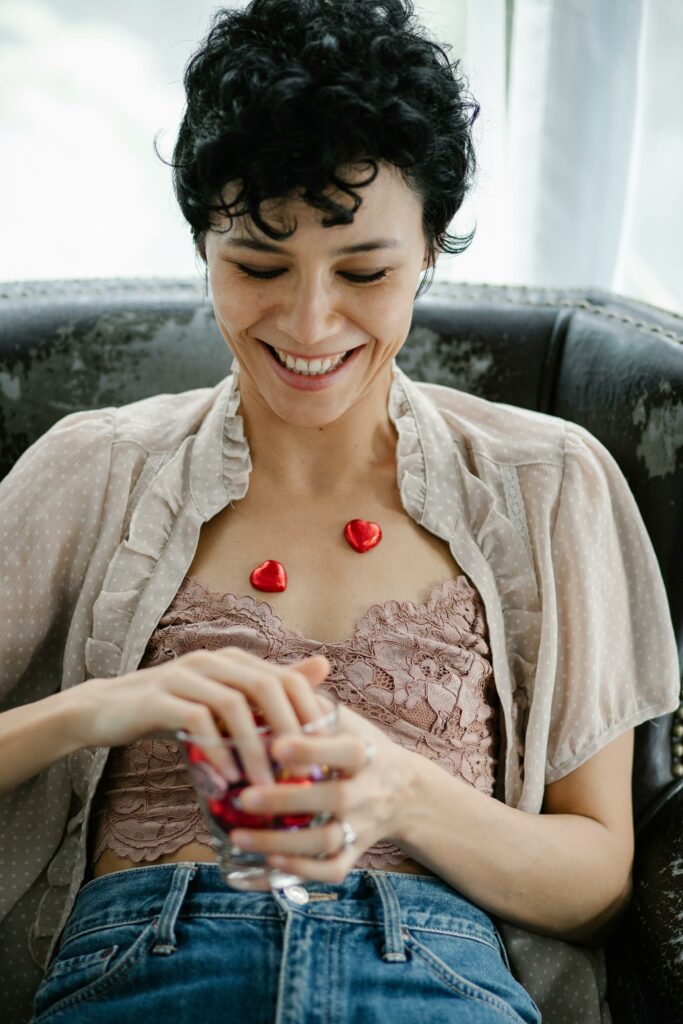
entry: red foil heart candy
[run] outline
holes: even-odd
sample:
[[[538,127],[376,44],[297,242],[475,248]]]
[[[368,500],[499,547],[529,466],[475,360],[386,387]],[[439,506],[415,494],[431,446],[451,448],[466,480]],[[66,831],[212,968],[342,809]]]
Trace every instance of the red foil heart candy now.
[[[287,585],[287,576],[283,565],[279,562],[275,560],[266,560],[258,565],[250,574],[250,581],[253,587],[259,590],[267,592],[280,592],[285,590]]]
[[[382,532],[379,524],[359,519],[353,519],[347,523],[344,529],[344,534],[351,547],[358,552],[362,553],[366,552],[378,544],[382,538]]]

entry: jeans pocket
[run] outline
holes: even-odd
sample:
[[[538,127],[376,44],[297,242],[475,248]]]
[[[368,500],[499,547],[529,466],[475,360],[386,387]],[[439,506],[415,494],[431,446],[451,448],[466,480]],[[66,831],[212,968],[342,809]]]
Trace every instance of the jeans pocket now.
[[[32,1024],[49,1019],[53,1012],[64,1010],[72,1005],[95,998],[104,991],[108,992],[129,974],[146,952],[152,935],[158,922],[154,921],[141,928],[140,924],[130,925],[115,925],[91,929],[68,939],[58,950],[50,964],[34,998]]]
[[[541,1024],[540,1012],[526,991],[509,972],[498,945],[493,938],[480,937],[464,932],[453,932],[420,928],[406,928],[403,933],[414,962],[419,962],[427,972],[459,996],[495,1007],[505,1017],[515,1024]]]

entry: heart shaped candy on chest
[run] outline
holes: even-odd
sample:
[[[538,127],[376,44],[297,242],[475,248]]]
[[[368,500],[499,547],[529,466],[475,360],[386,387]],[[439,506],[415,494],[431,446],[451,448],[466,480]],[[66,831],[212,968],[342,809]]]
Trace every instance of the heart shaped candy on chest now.
[[[287,585],[287,576],[283,565],[278,560],[266,560],[258,565],[250,574],[250,581],[253,587],[261,591],[268,592],[280,592],[285,590]]]
[[[344,534],[349,544],[356,552],[365,553],[377,545],[382,540],[382,532],[379,524],[361,519],[353,519],[346,523],[344,530]],[[254,588],[264,592],[280,592],[285,590],[287,586],[287,575],[283,565],[278,560],[270,559],[259,564],[250,574],[250,582]]]
[[[361,519],[352,519],[345,525],[344,534],[348,542],[353,549],[360,553],[364,553],[377,545],[382,540],[382,532],[379,524]]]

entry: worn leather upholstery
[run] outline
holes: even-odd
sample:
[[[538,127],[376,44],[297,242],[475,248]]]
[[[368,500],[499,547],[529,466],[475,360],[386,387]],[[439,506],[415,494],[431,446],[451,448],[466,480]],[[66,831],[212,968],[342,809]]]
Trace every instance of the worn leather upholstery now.
[[[604,291],[439,284],[416,304],[409,338],[397,361],[412,378],[449,385],[490,399],[558,415],[584,425],[612,452],[629,482],[659,558],[680,646],[683,642],[683,326],[682,316]],[[79,409],[124,404],[150,395],[213,385],[229,371],[232,358],[198,282],[163,278],[0,283],[0,479],[24,450],[60,417]],[[609,998],[615,1024],[675,1024],[683,1021],[683,706],[677,712],[637,726],[632,780],[636,837],[633,903],[607,947]]]

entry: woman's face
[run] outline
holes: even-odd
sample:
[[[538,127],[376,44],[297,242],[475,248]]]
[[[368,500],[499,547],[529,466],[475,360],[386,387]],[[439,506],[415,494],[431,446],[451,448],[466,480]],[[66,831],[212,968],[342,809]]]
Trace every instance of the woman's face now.
[[[392,361],[408,335],[420,272],[427,268],[428,249],[422,226],[422,202],[391,165],[382,164],[373,183],[358,190],[363,199],[352,224],[325,228],[319,223],[324,215],[299,198],[264,202],[260,215],[277,228],[291,229],[296,218],[297,229],[290,238],[278,244],[259,231],[249,217],[234,218],[229,233],[207,232],[206,254],[216,320],[240,367],[240,392],[249,409],[264,405],[284,421],[301,426],[321,426],[332,422],[373,393],[386,400]],[[335,364],[344,355],[343,364],[328,373],[314,361],[332,358]],[[304,361],[292,369],[282,368],[281,359],[286,354]],[[348,195],[329,191],[336,200],[350,206]],[[368,176],[364,167],[357,177],[345,174],[352,183]],[[221,230],[230,223],[224,218],[215,223]],[[268,347],[280,350],[280,359]]]

